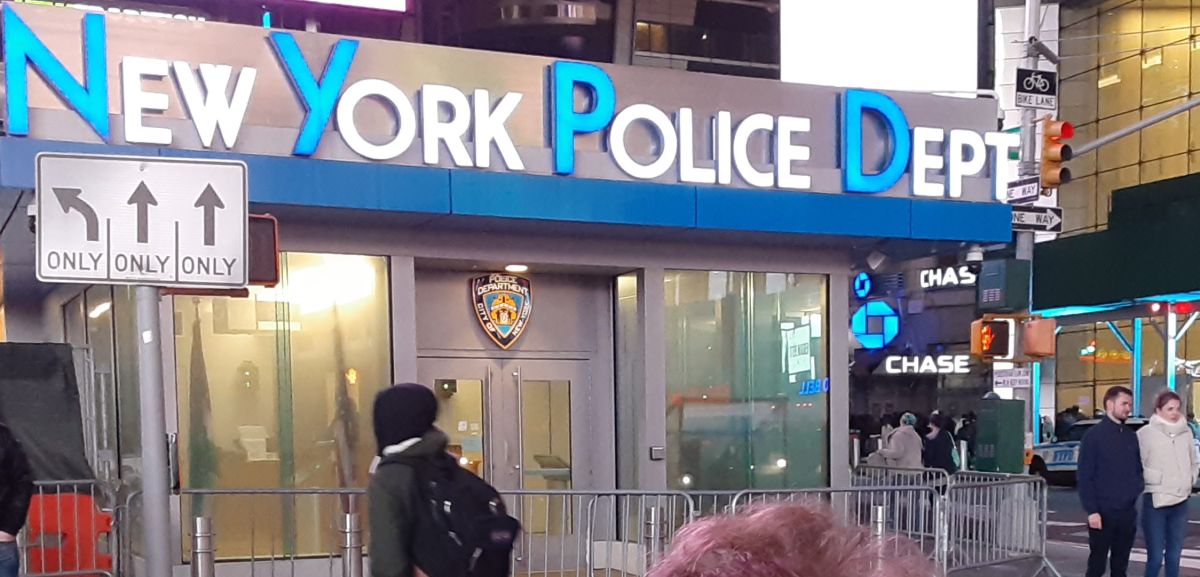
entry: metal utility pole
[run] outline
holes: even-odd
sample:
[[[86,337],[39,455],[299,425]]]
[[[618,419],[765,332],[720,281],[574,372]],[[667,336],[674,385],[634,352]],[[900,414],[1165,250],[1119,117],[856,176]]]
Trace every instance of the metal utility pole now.
[[[1020,141],[1020,158],[1018,172],[1018,180],[1040,176],[1036,154],[1036,126],[1038,110],[1028,107],[1021,108]],[[1041,23],[1041,0],[1026,0],[1025,7],[1024,49],[1023,68],[1037,71],[1039,56],[1037,37],[1040,33]],[[1024,395],[1018,393],[1016,397],[1027,396],[1028,407],[1025,432],[1034,436],[1033,442],[1037,444],[1040,427],[1040,399],[1034,396],[1040,396],[1040,383],[1031,383],[1031,388],[1022,390]],[[1016,259],[1026,261],[1032,261],[1035,241],[1035,231],[1015,231],[1016,249]],[[1032,304],[1032,265],[1026,287],[1030,304]],[[1034,375],[1040,379],[1040,371],[1033,371]]]
[[[144,528],[144,555],[148,572],[152,575],[170,575],[172,567],[170,545],[170,489],[166,434],[160,320],[160,289],[149,286],[139,286],[135,288],[136,300],[136,322],[138,337],[138,364],[142,445],[142,517]]]
[[[1038,165],[1036,157],[1036,131],[1037,111],[1031,108],[1022,108],[1021,113],[1020,134],[1021,138],[1019,172],[1019,178],[1038,176]],[[1035,40],[1040,33],[1041,19],[1041,0],[1026,0],[1025,11],[1024,58],[1022,64],[1024,68],[1037,70],[1039,54]],[[1035,236],[1035,232],[1025,231],[1016,231],[1016,258],[1020,260],[1032,261]]]

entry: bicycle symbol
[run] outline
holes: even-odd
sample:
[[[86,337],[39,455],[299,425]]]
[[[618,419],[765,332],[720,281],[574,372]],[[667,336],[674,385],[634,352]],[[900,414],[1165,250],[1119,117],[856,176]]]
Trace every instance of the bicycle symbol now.
[[[1023,88],[1028,91],[1035,90],[1038,92],[1048,92],[1050,88],[1050,81],[1038,72],[1034,72],[1025,78],[1023,82]]]

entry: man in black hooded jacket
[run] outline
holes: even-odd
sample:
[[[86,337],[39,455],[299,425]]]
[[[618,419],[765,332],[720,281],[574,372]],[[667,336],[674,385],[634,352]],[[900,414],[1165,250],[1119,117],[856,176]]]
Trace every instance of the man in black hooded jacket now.
[[[372,476],[369,487],[371,543],[369,559],[372,577],[411,577],[416,573],[411,556],[417,519],[412,509],[414,495],[418,493],[417,481],[411,466],[378,466]],[[433,426],[438,414],[438,402],[431,390],[419,384],[403,384],[386,389],[377,395],[374,407],[374,428],[380,458],[395,456],[435,459],[446,458],[448,437]]]

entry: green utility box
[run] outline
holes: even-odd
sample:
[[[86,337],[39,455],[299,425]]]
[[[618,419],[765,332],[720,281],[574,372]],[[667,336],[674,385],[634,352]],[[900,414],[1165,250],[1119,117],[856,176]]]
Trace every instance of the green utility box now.
[[[974,468],[979,471],[1018,474],[1025,473],[1024,455],[1025,402],[1018,400],[988,399],[983,401],[978,415],[976,451],[974,458]]]
[[[1030,277],[1031,265],[1029,261],[1006,259],[1004,260],[984,261],[977,283],[978,308],[981,312],[998,313],[1014,312],[1028,309],[1030,302]]]

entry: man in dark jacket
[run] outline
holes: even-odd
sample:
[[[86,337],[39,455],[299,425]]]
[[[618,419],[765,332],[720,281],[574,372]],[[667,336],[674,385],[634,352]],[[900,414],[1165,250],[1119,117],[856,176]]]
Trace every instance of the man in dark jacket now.
[[[376,467],[369,486],[370,568],[372,577],[412,577],[414,573],[412,550],[416,518],[413,509],[418,489],[412,467],[389,465]],[[433,426],[438,414],[438,402],[431,390],[418,384],[404,384],[386,389],[377,395],[374,407],[374,429],[380,457],[402,456],[433,459],[447,456],[448,437]]]
[[[955,440],[950,432],[950,418],[941,414],[935,414],[930,417],[929,426],[931,431],[926,435],[924,443],[924,463],[926,468],[945,470],[949,474],[957,473],[959,466],[954,460]]]
[[[1104,403],[1106,413],[1099,423],[1091,428],[1082,440],[1078,462],[1078,490],[1084,510],[1088,513],[1090,555],[1086,577],[1102,577],[1108,563],[1112,577],[1126,577],[1131,550],[1136,536],[1136,504],[1144,489],[1142,464],[1137,433],[1124,424],[1132,412],[1132,392],[1126,387],[1113,387],[1105,394]]]
[[[20,557],[16,537],[25,524],[33,489],[33,478],[27,458],[20,444],[5,425],[0,424],[0,577],[17,577],[20,569]]]

